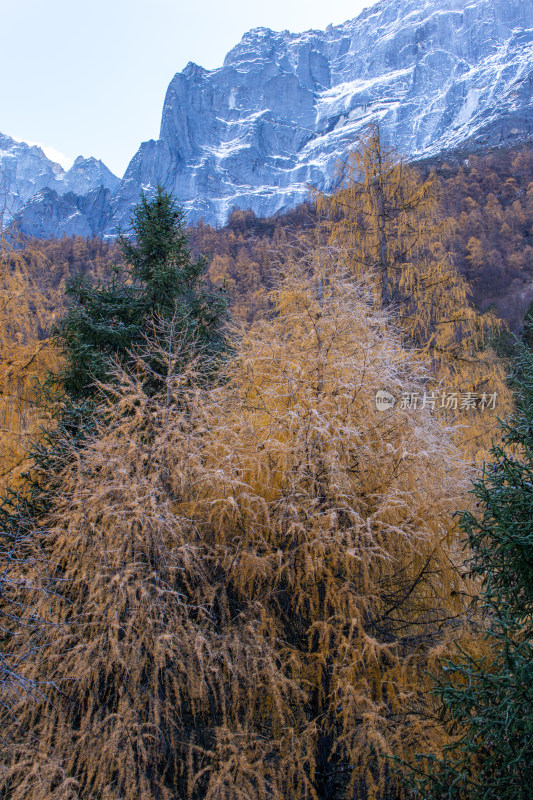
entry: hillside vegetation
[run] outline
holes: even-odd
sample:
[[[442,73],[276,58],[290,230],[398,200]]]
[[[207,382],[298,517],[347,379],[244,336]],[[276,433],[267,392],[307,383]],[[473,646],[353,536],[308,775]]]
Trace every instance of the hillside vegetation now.
[[[494,176],[532,171],[529,150],[480,155],[474,162],[413,167],[382,150],[378,129],[372,129],[338,168],[335,190],[282,217],[264,221],[237,210],[220,232],[202,224],[187,232],[181,210],[160,186],[153,198],[142,197],[131,218],[135,237],[112,244],[74,239],[46,242],[5,240],[2,261],[3,452],[3,493],[0,502],[0,701],[0,799],[17,800],[407,800],[443,786],[455,769],[473,799],[510,767],[515,745],[531,756],[530,725],[513,725],[513,747],[494,747],[490,724],[471,734],[470,712],[457,714],[453,699],[470,667],[456,669],[460,684],[436,694],[432,688],[446,678],[446,661],[460,656],[476,666],[482,693],[469,696],[474,715],[490,703],[490,671],[497,671],[503,687],[495,711],[501,731],[519,710],[515,680],[531,650],[518,647],[517,669],[509,667],[507,635],[527,640],[530,622],[517,613],[502,632],[483,599],[487,594],[485,539],[508,490],[505,475],[492,479],[494,497],[478,489],[478,507],[469,492],[472,479],[503,434],[497,420],[513,411],[503,323],[489,306],[498,295],[502,316],[508,309],[485,260],[474,270],[475,244],[514,259],[507,274],[526,288],[531,284],[531,181],[507,178],[498,190]],[[511,422],[493,452],[514,472],[513,496],[529,498],[530,395],[523,389],[516,437]],[[513,547],[528,556],[529,499],[506,516],[504,553],[526,595],[530,587]],[[500,236],[495,237],[477,206],[501,217]],[[473,305],[466,269],[487,292]],[[496,511],[486,514],[481,538],[475,534],[480,502]],[[528,797],[521,778],[513,783],[516,800]],[[530,378],[528,356],[522,357],[522,383]]]

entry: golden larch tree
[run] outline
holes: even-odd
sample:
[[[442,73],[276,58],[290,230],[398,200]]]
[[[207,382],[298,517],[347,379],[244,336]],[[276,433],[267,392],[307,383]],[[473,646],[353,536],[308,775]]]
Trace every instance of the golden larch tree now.
[[[20,701],[1,721],[11,739],[0,770],[4,796],[10,800],[306,800],[403,797],[402,785],[391,769],[390,755],[406,757],[414,751],[439,752],[443,735],[428,692],[426,670],[460,628],[466,612],[453,511],[462,503],[467,470],[447,428],[427,410],[378,409],[375,392],[415,391],[425,379],[423,364],[406,352],[385,311],[374,309],[371,286],[342,272],[335,260],[320,257],[320,266],[294,264],[272,297],[273,315],[236,339],[236,354],[218,387],[207,389],[195,383],[194,363],[185,374],[174,375],[172,351],[156,353],[155,363],[168,363],[165,392],[150,398],[143,392],[143,369],[152,370],[154,353],[138,363],[139,379],[123,375],[120,388],[107,387],[106,424],[64,469],[62,484],[45,525],[36,530],[22,559],[25,583],[40,586],[25,625],[16,632],[12,653],[33,651],[22,667],[26,679],[40,682],[40,694]]]
[[[7,486],[16,486],[20,475],[28,467],[27,452],[30,441],[39,435],[39,428],[45,421],[45,413],[38,403],[38,382],[56,362],[56,356],[47,339],[55,317],[54,309],[57,299],[52,291],[46,296],[29,275],[16,233],[0,234],[0,493],[4,492]],[[27,258],[30,251],[28,247],[25,251]]]
[[[376,306],[389,308],[404,334],[406,345],[415,348],[421,357],[431,359],[431,374],[427,386],[428,395],[437,390],[437,408],[450,421],[455,419],[463,424],[458,435],[462,445],[471,456],[484,457],[497,426],[497,418],[511,408],[511,395],[505,380],[507,366],[494,352],[491,342],[504,326],[492,313],[479,314],[472,305],[470,288],[454,264],[451,244],[455,222],[441,213],[439,206],[440,184],[434,173],[423,181],[418,170],[382,146],[378,125],[371,127],[338,167],[331,194],[315,193],[318,214],[323,231],[322,239],[334,249],[352,276],[374,275],[373,294]],[[477,404],[461,415],[460,402],[464,397],[475,398]],[[459,402],[446,403],[443,393],[449,396],[455,394]],[[497,401],[488,399],[496,393]]]

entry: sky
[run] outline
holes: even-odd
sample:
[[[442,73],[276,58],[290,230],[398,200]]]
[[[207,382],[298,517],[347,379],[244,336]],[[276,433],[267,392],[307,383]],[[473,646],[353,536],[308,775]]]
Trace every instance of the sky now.
[[[297,32],[343,22],[356,16],[366,7],[373,5],[375,0],[172,0],[91,0],[87,2],[72,0],[0,0],[1,39],[0,54],[0,131],[16,139],[40,145],[48,156],[68,168],[78,155],[99,157],[120,178],[142,141],[158,137],[164,96],[170,79],[190,61],[209,69],[221,66],[225,55],[249,29],[260,26]]]

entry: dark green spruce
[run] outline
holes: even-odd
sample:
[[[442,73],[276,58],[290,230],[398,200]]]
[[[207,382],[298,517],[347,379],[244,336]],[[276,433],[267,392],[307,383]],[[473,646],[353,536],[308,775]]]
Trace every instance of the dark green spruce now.
[[[83,278],[76,278],[66,287],[73,304],[58,327],[55,337],[67,365],[59,377],[63,392],[76,402],[94,397],[97,391],[96,381],[109,381],[115,359],[126,369],[131,362],[131,352],[143,347],[161,325],[174,319],[175,335],[187,344],[186,360],[199,355],[208,370],[226,348],[224,330],[227,308],[225,293],[209,286],[206,280],[207,263],[204,258],[192,259],[184,226],[184,214],[170,195],[159,186],[154,197],[149,201],[143,194],[140,204],[134,209],[131,224],[133,237],[122,234],[119,238],[124,268],[116,269],[109,283],[95,287]]]

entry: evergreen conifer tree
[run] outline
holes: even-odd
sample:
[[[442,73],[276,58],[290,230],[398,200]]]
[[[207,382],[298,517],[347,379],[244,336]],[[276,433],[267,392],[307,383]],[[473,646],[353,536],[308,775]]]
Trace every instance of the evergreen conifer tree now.
[[[524,322],[523,326],[522,339],[526,346],[532,349],[533,347],[533,303],[531,303],[528,308],[524,317]]]
[[[200,349],[206,357],[205,362],[223,351],[225,339],[222,329],[226,313],[226,299],[223,291],[209,288],[205,279],[207,263],[205,258],[192,259],[184,226],[184,214],[172,197],[159,186],[153,199],[149,200],[144,194],[132,214],[132,239],[121,233],[119,238],[125,269],[116,269],[110,281],[94,288],[85,278],[77,277],[66,288],[74,303],[56,330],[56,340],[65,358],[66,367],[59,377],[60,389],[76,403],[93,397],[97,391],[95,381],[107,381],[113,370],[113,360],[127,368],[132,350],[143,346],[145,339],[155,334],[154,319],[164,323],[173,319],[181,337],[189,339],[191,359]]]
[[[481,604],[487,620],[486,636],[490,654],[480,658],[461,650],[455,659],[446,662],[443,676],[436,686],[454,740],[445,750],[443,759],[430,761],[427,775],[418,784],[421,797],[456,800],[521,800],[533,797],[533,355],[524,348],[519,356],[514,380],[517,391],[517,412],[502,424],[503,443],[492,447],[492,463],[485,465],[482,476],[473,485],[480,514],[463,513],[461,524],[472,552],[471,571],[482,580]]]

